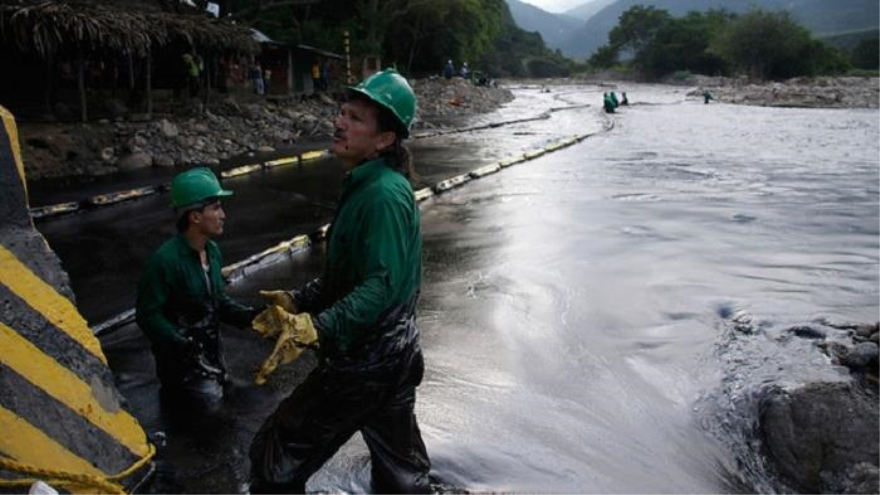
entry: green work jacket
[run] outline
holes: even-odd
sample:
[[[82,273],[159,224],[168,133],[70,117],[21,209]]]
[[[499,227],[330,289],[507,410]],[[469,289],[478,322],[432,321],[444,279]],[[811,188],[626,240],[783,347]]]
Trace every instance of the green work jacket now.
[[[408,180],[388,165],[383,157],[355,167],[343,181],[340,201],[329,234],[325,267],[321,278],[294,296],[304,310],[316,314],[315,321],[323,349],[327,343],[334,353],[346,353],[359,342],[382,337],[381,333],[393,322],[383,322],[395,308],[409,304],[420,288],[422,265],[422,246],[419,208]]]
[[[215,242],[208,241],[205,248],[209,265],[210,292],[198,252],[191,247],[183,235],[178,234],[167,241],[148,258],[138,286],[136,312],[137,322],[141,328],[155,344],[182,340],[198,329],[217,330],[220,320],[242,328],[249,323],[254,310],[230,299],[224,292],[225,283],[221,276],[222,260],[220,250]]]

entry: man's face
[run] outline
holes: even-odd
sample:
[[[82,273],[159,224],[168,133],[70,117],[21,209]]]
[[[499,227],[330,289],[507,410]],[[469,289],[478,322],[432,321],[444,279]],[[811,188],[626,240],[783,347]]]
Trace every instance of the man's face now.
[[[332,149],[333,153],[345,163],[349,170],[363,160],[375,158],[381,150],[393,144],[395,138],[392,132],[378,132],[378,110],[374,105],[359,98],[355,98],[343,104],[341,111],[334,123],[336,129]]]
[[[192,226],[198,229],[200,233],[211,239],[223,233],[224,224],[226,216],[219,200],[206,205],[203,209],[191,212],[190,221]]]

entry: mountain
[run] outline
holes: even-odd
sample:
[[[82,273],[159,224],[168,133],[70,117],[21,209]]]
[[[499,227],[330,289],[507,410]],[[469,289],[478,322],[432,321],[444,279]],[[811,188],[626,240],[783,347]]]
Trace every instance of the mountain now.
[[[606,43],[608,34],[616,25],[621,14],[632,6],[639,5],[652,6],[667,10],[674,16],[681,16],[692,10],[703,11],[711,9],[723,8],[731,12],[744,13],[754,6],[770,11],[785,10],[791,12],[795,19],[817,35],[873,28],[880,24],[880,6],[876,0],[760,0],[617,0],[594,15],[568,39],[561,44],[560,49],[567,56],[579,59],[586,59],[599,47]]]
[[[606,7],[618,0],[592,0],[590,1],[570,9],[564,12],[565,15],[586,21],[588,20],[597,13]]]
[[[540,33],[546,45],[552,49],[560,48],[563,42],[571,38],[574,34],[583,24],[583,20],[562,14],[551,13],[519,0],[506,0],[514,20],[521,29],[532,32],[536,31]]]

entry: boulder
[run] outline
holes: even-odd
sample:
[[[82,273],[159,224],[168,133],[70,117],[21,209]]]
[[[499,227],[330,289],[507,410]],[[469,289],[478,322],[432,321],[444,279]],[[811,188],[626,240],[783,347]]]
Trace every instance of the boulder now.
[[[844,489],[840,486],[834,486],[834,480],[863,479],[856,471],[864,471],[865,464],[876,470],[880,453],[878,446],[878,401],[851,381],[811,383],[791,389],[774,387],[762,399],[759,429],[767,456],[784,481],[797,490],[805,493],[838,492]],[[863,488],[869,493],[878,493],[877,476]]]
[[[108,163],[112,163],[115,157],[115,151],[113,147],[107,147],[102,149],[100,154],[102,162]]]
[[[142,152],[138,152],[129,154],[119,159],[117,163],[117,166],[120,171],[132,171],[152,167],[153,159],[150,154]]]
[[[174,167],[175,163],[174,158],[167,154],[159,154],[154,157],[153,165],[157,167],[168,168]]]
[[[163,136],[167,138],[173,138],[179,136],[179,130],[176,124],[170,122],[166,119],[164,119],[159,123],[160,127],[159,129]]]
[[[872,365],[875,367],[878,360],[878,355],[880,352],[876,343],[867,341],[856,344],[846,355],[841,358],[841,363],[850,368],[857,369],[861,369]]]

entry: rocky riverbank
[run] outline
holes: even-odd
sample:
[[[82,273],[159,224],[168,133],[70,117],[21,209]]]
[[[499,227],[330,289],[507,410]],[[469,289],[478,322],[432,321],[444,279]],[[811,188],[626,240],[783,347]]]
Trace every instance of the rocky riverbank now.
[[[333,131],[332,121],[339,108],[338,100],[325,93],[301,98],[255,100],[251,98],[240,99],[230,96],[218,99],[202,113],[182,109],[180,113],[155,116],[154,120],[143,122],[132,121],[124,116],[87,123],[21,123],[19,127],[27,177],[30,181],[64,178],[87,178],[153,167],[184,167],[194,164],[215,165],[228,158],[250,152],[269,152],[280,146],[330,141]],[[412,81],[419,100],[419,111],[414,129],[428,129],[443,125],[451,120],[491,111],[513,98],[511,91],[500,88],[475,86],[461,79],[449,81],[433,78]]]
[[[878,405],[878,323],[852,324],[832,322],[822,319],[803,324],[778,328],[739,314],[728,323],[717,352],[725,367],[722,390],[699,403],[698,410],[706,409],[722,439],[727,441],[753,484],[761,491],[807,493],[878,493],[880,482],[877,435],[880,430],[880,411]]]
[[[742,78],[713,78],[697,76],[685,82],[699,86],[687,94],[691,98],[702,98],[703,90],[708,90],[716,101],[736,104],[779,107],[829,108],[880,108],[880,79],[873,77],[836,77],[796,78],[781,82],[752,83]]]

